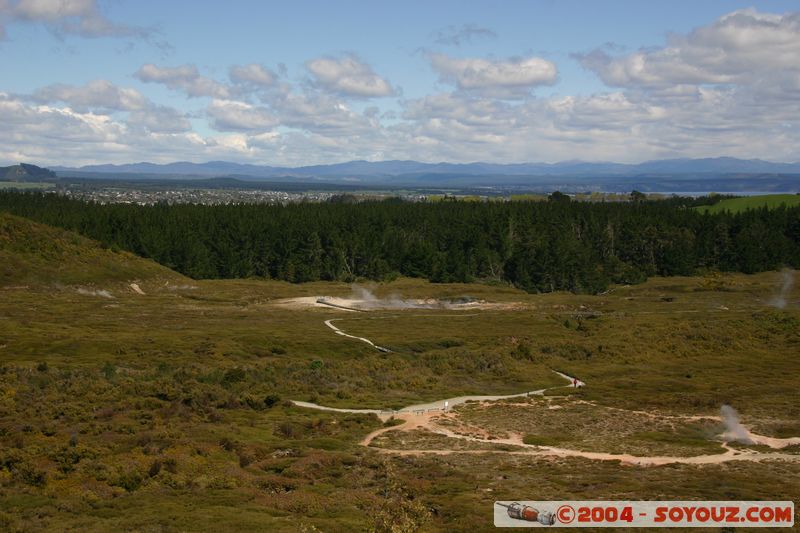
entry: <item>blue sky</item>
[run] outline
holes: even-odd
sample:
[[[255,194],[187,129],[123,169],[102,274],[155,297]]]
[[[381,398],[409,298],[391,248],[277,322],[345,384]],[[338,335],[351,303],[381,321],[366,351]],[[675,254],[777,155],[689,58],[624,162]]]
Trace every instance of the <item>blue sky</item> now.
[[[730,156],[796,161],[800,122],[800,10],[798,2],[480,1],[395,2],[192,2],[188,1],[0,0],[0,161],[71,165],[107,162],[227,160],[278,165],[303,165],[359,159],[413,159],[437,161],[549,162],[572,159],[634,162],[656,158]]]

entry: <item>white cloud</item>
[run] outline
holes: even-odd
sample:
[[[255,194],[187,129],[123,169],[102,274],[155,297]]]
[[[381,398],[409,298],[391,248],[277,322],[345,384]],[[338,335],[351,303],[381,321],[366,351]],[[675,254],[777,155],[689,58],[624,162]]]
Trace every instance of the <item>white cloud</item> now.
[[[561,129],[610,131],[615,130],[626,130],[630,132],[632,128],[668,118],[668,111],[664,108],[648,102],[637,102],[630,100],[624,93],[616,92],[585,97],[570,96],[553,98],[547,101],[546,110],[554,125]]]
[[[476,58],[455,58],[445,54],[433,53],[428,55],[432,66],[439,75],[441,81],[454,85],[463,90],[501,97],[528,94],[532,88],[543,85],[553,85],[557,80],[558,72],[555,64],[547,60],[537,57],[502,60],[496,60]]]
[[[131,126],[123,120],[92,112],[80,113],[70,109],[33,104],[0,92],[0,121],[5,127],[0,129],[0,160],[10,161],[35,162],[50,165],[81,165],[104,161],[116,163],[147,160],[157,162],[168,162],[177,160],[238,159],[253,157],[254,151],[247,146],[246,136],[240,134],[203,137],[193,132],[167,131],[176,128],[138,123]],[[133,111],[132,116],[147,111]],[[164,111],[158,107],[149,112]]]
[[[133,37],[148,38],[153,32],[149,29],[113,22],[103,15],[97,4],[96,0],[2,0],[0,4],[0,15],[12,22],[18,21],[36,23],[42,23],[57,34],[71,34],[89,38],[106,37]],[[0,40],[4,36],[5,32],[4,28],[0,25]]]
[[[633,106],[629,112],[606,113],[602,132],[630,122],[632,134],[645,136],[666,153],[683,157],[726,155],[793,161],[798,157],[791,151],[800,136],[798,121],[800,114],[800,27],[800,13],[774,14],[747,9],[725,15],[708,25],[696,28],[687,34],[671,34],[664,46],[613,56],[599,49],[575,57],[587,68],[595,72],[607,85],[622,88],[624,93],[610,93],[618,100],[624,99],[627,106]],[[592,121],[595,112],[585,108],[579,113],[571,113],[570,124],[577,127],[583,122]]]
[[[710,25],[697,28],[686,35],[671,35],[666,46],[613,57],[599,49],[577,57],[585,67],[597,73],[605,83],[612,86],[625,87],[663,88],[678,85],[724,84],[751,85],[763,81],[766,75],[771,81],[788,82],[791,90],[800,89],[797,79],[800,69],[800,12],[781,15],[764,13],[749,9],[731,13],[720,18]]]
[[[160,83],[173,90],[180,90],[190,97],[210,97],[226,99],[230,97],[231,91],[227,86],[207,77],[200,75],[196,66],[189,64],[176,67],[160,67],[153,64],[145,64],[134,74],[137,78],[146,83]]]
[[[20,0],[10,4],[10,8],[15,15],[20,18],[30,20],[37,20],[54,21],[70,17],[90,17],[95,15],[97,8],[95,0]]]
[[[263,87],[270,87],[274,85],[277,77],[276,74],[263,66],[258,64],[250,64],[246,65],[239,65],[231,67],[229,71],[229,77],[234,83],[247,84]]]
[[[120,124],[116,123],[107,116],[89,112],[79,113],[67,108],[57,108],[45,105],[31,105],[0,92],[0,120],[6,127],[0,129],[0,144],[19,147],[24,149],[27,144],[25,140],[35,140],[29,144],[37,150],[46,151],[49,147],[64,146],[74,146],[74,143],[83,143],[112,142],[122,134],[124,127]]]
[[[209,106],[207,111],[212,120],[211,126],[220,131],[249,132],[262,132],[267,131],[278,125],[279,121],[268,109],[251,105],[243,102],[219,100],[213,100]]]
[[[389,82],[375,73],[371,67],[353,55],[349,55],[339,58],[327,57],[306,61],[306,66],[313,76],[316,85],[331,92],[350,97],[381,97],[394,95],[396,92]]]
[[[176,133],[190,130],[191,126],[185,115],[173,108],[154,104],[135,89],[119,87],[106,80],[94,80],[83,86],[74,86],[62,84],[51,85],[35,91],[30,100],[39,103],[53,103],[62,102],[68,105],[70,110],[80,113],[100,113],[129,112],[126,122],[129,126],[144,128],[148,131]]]
[[[315,93],[300,93],[290,92],[285,94],[275,95],[267,99],[270,106],[278,115],[282,125],[313,133],[334,136],[363,135],[380,127],[378,117],[356,113],[343,102],[328,95]]]
[[[738,157],[792,161],[796,159],[795,147],[800,140],[800,128],[787,126],[787,119],[800,116],[800,102],[778,106],[761,101],[744,105],[741,96],[731,89],[701,89],[689,95],[683,95],[673,100],[638,92],[615,92],[584,96],[563,96],[533,99],[513,103],[456,92],[433,95],[404,102],[403,122],[390,128],[407,139],[406,143],[417,142],[423,147],[415,158],[420,158],[427,153],[434,155],[433,160],[448,159],[459,161],[484,160],[508,162],[535,161],[555,161],[567,159],[610,160],[629,162],[666,157],[710,157],[728,154]]]
[[[423,121],[434,119],[453,121],[465,126],[500,129],[512,127],[515,116],[510,105],[493,99],[474,98],[452,93],[441,93],[405,102],[403,118],[414,121]]]
[[[35,101],[44,102],[65,102],[73,108],[78,110],[97,109],[103,109],[127,111],[145,109],[149,104],[146,98],[137,90],[129,88],[121,88],[106,80],[94,80],[81,87],[72,86],[63,84],[56,84],[45,87],[36,91],[32,97]]]

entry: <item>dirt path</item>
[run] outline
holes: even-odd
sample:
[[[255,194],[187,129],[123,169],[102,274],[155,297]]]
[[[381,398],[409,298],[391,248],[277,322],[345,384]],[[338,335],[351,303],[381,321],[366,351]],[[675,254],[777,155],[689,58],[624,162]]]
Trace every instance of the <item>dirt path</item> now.
[[[557,374],[563,378],[571,382],[574,387],[584,387],[586,384],[582,381],[557,371],[553,371]]]
[[[624,464],[640,466],[657,466],[671,464],[689,464],[698,465],[717,464],[733,461],[745,461],[758,462],[766,460],[781,460],[800,462],[800,455],[773,452],[765,453],[749,450],[737,450],[730,447],[727,442],[719,444],[725,452],[718,454],[687,457],[679,456],[637,456],[629,454],[616,454],[601,452],[593,452],[547,446],[529,445],[524,443],[521,435],[514,435],[507,438],[483,438],[456,433],[439,425],[431,414],[412,414],[402,413],[397,418],[404,420],[403,424],[377,430],[367,435],[359,444],[369,447],[378,436],[393,430],[409,431],[423,429],[439,435],[484,444],[509,445],[527,449],[519,450],[466,450],[436,449],[414,450],[370,447],[380,453],[400,455],[422,455],[429,454],[444,455],[464,453],[476,454],[499,453],[540,457],[555,457],[564,458],[575,457],[598,461],[619,461]]]
[[[735,449],[726,442],[720,443],[723,453],[688,457],[674,456],[637,456],[629,454],[617,454],[524,444],[522,435],[511,435],[502,439],[487,434],[483,437],[458,433],[440,424],[445,419],[456,420],[449,408],[472,400],[481,402],[543,394],[548,388],[534,391],[506,396],[464,396],[409,406],[399,410],[359,409],[331,408],[307,402],[292,401],[297,406],[337,412],[376,414],[383,421],[393,418],[403,422],[393,426],[380,428],[368,434],[360,441],[360,445],[371,448],[379,453],[408,456],[413,455],[425,455],[476,454],[499,453],[540,457],[553,457],[564,458],[575,457],[598,461],[618,461],[624,464],[642,466],[654,466],[672,464],[690,464],[697,465],[718,464],[730,461],[751,461],[780,460],[800,462],[800,455],[785,453]],[[512,450],[392,449],[372,446],[374,439],[391,431],[408,431],[423,430],[450,438],[485,444],[509,445],[524,449]],[[800,443],[800,438],[781,439],[748,433],[754,443],[779,449]],[[585,386],[584,382],[560,372],[553,371],[571,383],[564,387]],[[709,419],[720,419],[720,417],[687,415],[669,417],[692,420]],[[642,411],[632,411],[651,418],[655,415]]]
[[[748,451],[735,451],[728,449],[724,454],[691,457],[647,456],[634,456],[626,454],[613,454],[577,451],[554,448],[544,448],[537,450],[459,450],[437,449],[423,450],[401,449],[394,450],[372,447],[376,452],[402,456],[442,455],[465,454],[481,454],[498,453],[527,456],[549,458],[557,457],[561,458],[576,457],[599,461],[618,461],[623,464],[646,467],[673,464],[687,464],[698,465],[719,464],[731,461],[743,461],[760,462],[770,460],[800,461],[800,456],[784,453],[760,453]]]
[[[391,353],[391,351],[387,348],[377,345],[369,339],[348,334],[332,324],[333,321],[338,320],[342,320],[345,318],[335,318],[324,321],[324,324],[335,332],[336,334],[365,342],[376,349],[385,353]],[[328,306],[340,310],[352,312],[363,312],[362,310],[351,308],[341,305],[328,302],[320,303],[319,299],[316,300],[316,305],[323,306]],[[463,317],[476,316],[470,314],[460,313],[456,315],[435,315],[439,317],[444,316],[454,316]],[[368,317],[370,320],[391,318],[394,316],[401,316],[399,315],[391,315],[387,316]],[[347,317],[348,320],[355,320],[357,319]],[[416,315],[420,317],[425,315]]]
[[[346,333],[332,324],[333,320],[338,320],[336,319],[331,319],[324,321],[325,325],[333,330],[336,334],[347,337],[359,340],[368,344],[374,348],[380,351],[387,353],[392,352],[388,349],[375,344],[370,340],[366,338],[354,336]]]
[[[340,408],[329,407],[320,405],[310,402],[291,400],[291,403],[299,407],[309,408],[319,410],[344,413],[371,414],[375,414],[381,416],[390,416],[394,411],[384,411],[377,409],[362,409]]]
[[[454,397],[422,404],[416,404],[396,410],[386,409],[368,409],[336,408],[324,406],[310,402],[292,400],[293,404],[301,407],[346,413],[358,413],[375,414],[385,420],[392,416],[410,413],[419,414],[443,412],[468,401],[493,401],[544,394],[545,391],[559,388],[572,387],[574,378],[561,373],[554,371],[558,375],[569,381],[571,385],[558,386],[510,395],[479,395]],[[576,379],[580,387],[586,384]]]
[[[800,445],[800,437],[782,438],[771,437],[755,434],[747,430],[747,435],[754,444],[767,446],[774,449],[780,449],[794,445]]]

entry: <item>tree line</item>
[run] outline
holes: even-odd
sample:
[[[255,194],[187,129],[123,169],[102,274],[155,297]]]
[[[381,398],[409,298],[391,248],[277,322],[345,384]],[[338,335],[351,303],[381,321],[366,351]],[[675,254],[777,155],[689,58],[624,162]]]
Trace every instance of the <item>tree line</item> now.
[[[399,275],[424,278],[437,282],[497,281],[510,283],[532,293],[559,290],[596,293],[613,283],[637,283],[651,276],[690,275],[711,270],[753,273],[787,266],[800,267],[800,207],[751,210],[739,213],[703,214],[691,208],[698,200],[684,199],[606,203],[576,202],[554,194],[549,201],[493,202],[408,202],[393,198],[385,201],[302,203],[283,205],[158,205],[102,204],[80,201],[53,194],[0,192],[0,209],[44,223],[75,231],[105,244],[146,257],[193,278],[267,278],[298,282],[325,280],[388,279]]]

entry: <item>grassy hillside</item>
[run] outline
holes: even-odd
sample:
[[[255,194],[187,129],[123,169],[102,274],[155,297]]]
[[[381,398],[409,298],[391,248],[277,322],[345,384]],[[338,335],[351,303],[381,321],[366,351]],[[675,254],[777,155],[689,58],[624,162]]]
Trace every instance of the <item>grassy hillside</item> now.
[[[382,423],[373,415],[324,412],[295,407],[285,400],[296,399],[343,407],[389,407],[467,394],[504,394],[563,384],[550,370],[560,369],[587,381],[586,388],[553,390],[565,396],[563,411],[517,407],[521,412],[472,409],[472,418],[503,427],[521,427],[533,436],[600,451],[686,453],[719,447],[679,425],[675,434],[662,414],[716,414],[724,402],[738,408],[744,423],[769,436],[800,436],[800,357],[800,287],[785,295],[785,309],[770,306],[783,281],[780,273],[659,279],[593,296],[562,293],[532,295],[504,286],[429,283],[405,278],[372,287],[378,297],[453,298],[467,296],[505,304],[503,309],[463,311],[424,309],[350,313],[327,308],[299,309],[275,304],[286,297],[351,294],[350,284],[322,282],[305,284],[249,280],[189,281],[147,261],[110,251],[70,233],[6,216],[0,218],[0,263],[6,276],[0,288],[0,531],[385,531],[386,520],[426,521],[421,531],[491,531],[491,504],[496,499],[710,499],[793,500],[800,498],[800,463],[775,461],[642,468],[575,458],[555,459],[505,455],[387,456],[358,442]],[[627,414],[615,422],[601,409],[567,401],[652,412],[658,424]],[[343,331],[371,339],[394,352],[381,353],[362,342],[334,334],[323,322],[335,318]],[[77,280],[111,292],[113,299],[51,283]],[[122,289],[129,278],[137,277],[144,294]],[[583,423],[596,433],[576,433]],[[19,268],[4,267],[11,258]]]
[[[705,213],[709,213],[713,214],[725,211],[736,213],[750,209],[765,207],[774,208],[783,205],[789,207],[800,205],[800,194],[775,194],[771,195],[764,195],[743,197],[727,199],[721,201],[711,206],[701,206],[694,208]]]
[[[156,278],[181,279],[180,275],[151,261],[143,259],[126,252],[118,252],[102,247],[99,243],[73,233],[0,212],[0,285],[36,283],[85,284],[95,285]]]
[[[54,181],[58,178],[53,171],[33,165],[25,163],[7,167],[0,167],[0,181],[19,182],[29,182]]]

